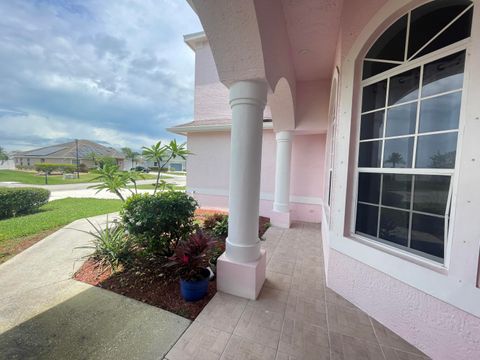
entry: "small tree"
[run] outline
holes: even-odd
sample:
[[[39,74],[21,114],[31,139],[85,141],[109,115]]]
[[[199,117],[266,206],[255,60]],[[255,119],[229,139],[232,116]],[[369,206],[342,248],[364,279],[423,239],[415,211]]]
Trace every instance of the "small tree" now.
[[[112,167],[113,166],[117,166],[118,169],[117,162],[118,161],[114,158],[109,156],[101,156],[103,157],[99,157],[97,161],[99,169],[100,168],[102,168],[106,166]]]
[[[177,144],[176,140],[174,139],[167,145],[162,146],[160,141],[153,145],[149,148],[143,146],[143,154],[147,160],[149,160],[157,162],[159,166],[159,170],[155,186],[154,195],[159,187],[160,181],[160,175],[162,171],[171,159],[179,157],[185,160],[187,155],[192,154],[186,148],[186,144]],[[163,160],[165,157],[166,159],[163,163]]]
[[[126,172],[120,171],[117,165],[106,164],[95,172],[99,175],[90,181],[98,181],[101,183],[88,187],[91,188],[97,189],[97,193],[102,190],[106,190],[117,195],[122,201],[126,201],[122,194],[122,190],[127,190],[134,194],[138,194],[137,185],[137,180],[146,178],[145,176],[139,172],[133,171]],[[134,192],[128,187],[130,183],[134,185]]]
[[[4,148],[0,146],[0,160],[1,164],[5,163],[3,162],[9,160],[9,156],[5,149]]]
[[[130,148],[129,147],[125,147],[121,149],[121,150],[127,160],[131,160],[131,167],[134,167],[136,164],[136,160],[139,155],[140,155],[139,153],[134,151]]]

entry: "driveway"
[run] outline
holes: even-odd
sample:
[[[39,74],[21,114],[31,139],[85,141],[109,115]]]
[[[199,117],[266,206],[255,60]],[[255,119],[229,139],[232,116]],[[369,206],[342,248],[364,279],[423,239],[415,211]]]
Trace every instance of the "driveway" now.
[[[0,358],[7,359],[162,359],[190,324],[189,320],[160,309],[114,293],[73,280],[72,275],[81,265],[85,257],[90,253],[90,249],[78,248],[90,244],[90,236],[77,230],[89,230],[90,226],[86,220],[78,220],[31,247],[0,266]],[[100,223],[105,221],[105,216],[92,218]]]

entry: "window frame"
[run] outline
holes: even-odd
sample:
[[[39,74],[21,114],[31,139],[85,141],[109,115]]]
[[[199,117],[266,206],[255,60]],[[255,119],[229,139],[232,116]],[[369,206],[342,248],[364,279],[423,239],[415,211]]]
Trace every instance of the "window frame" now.
[[[340,84],[339,77],[340,73],[338,67],[335,67],[332,77],[332,80],[330,88],[330,97],[328,117],[327,137],[326,146],[326,158],[327,156],[326,168],[328,169],[324,178],[324,196],[323,203],[325,211],[324,211],[327,216],[327,220],[329,227],[331,224],[331,216],[330,211],[334,193],[333,189],[334,177],[335,149],[336,136],[338,120],[338,112],[339,88]]]
[[[461,161],[461,153],[465,121],[465,113],[470,64],[469,53],[472,42],[472,36],[440,49],[406,62],[386,71],[363,80],[361,78],[363,71],[364,58],[362,58],[361,65],[354,73],[360,76],[357,91],[357,114],[354,124],[355,141],[352,161],[354,161],[353,168],[351,207],[348,234],[350,238],[383,251],[431,269],[442,272],[448,269],[450,264],[452,243],[455,224],[456,196],[458,189],[458,165]],[[358,161],[360,143],[365,141],[360,140],[361,115],[368,112],[362,112],[362,89],[366,86],[373,84],[417,67],[421,67],[419,87],[421,90],[423,74],[423,65],[461,51],[465,51],[465,58],[462,88],[426,97],[420,97],[415,100],[403,103],[398,106],[416,102],[420,105],[421,100],[461,91],[461,96],[458,130],[437,131],[428,133],[436,134],[457,132],[457,146],[454,169],[390,168],[359,168]],[[362,170],[365,172],[386,174],[390,173],[414,175],[446,175],[451,176],[445,216],[445,229],[444,258],[440,259],[414,249],[406,249],[392,242],[355,233],[358,198],[358,175]],[[396,136],[387,138],[404,138],[413,136],[415,140],[412,161],[415,161],[419,122],[416,121],[416,130],[415,134]],[[412,211],[409,210],[410,221],[409,226],[411,228]],[[389,24],[392,24],[406,14],[403,14]],[[417,120],[419,115],[420,106],[417,106]],[[388,105],[375,111],[383,109],[387,112]],[[383,133],[385,137],[386,127],[384,123]],[[383,164],[383,143],[382,146],[382,160],[381,167]],[[412,183],[412,197],[414,192]],[[388,93],[388,83],[387,79],[387,95]],[[408,36],[406,45],[408,47]],[[388,29],[388,25],[384,30]]]

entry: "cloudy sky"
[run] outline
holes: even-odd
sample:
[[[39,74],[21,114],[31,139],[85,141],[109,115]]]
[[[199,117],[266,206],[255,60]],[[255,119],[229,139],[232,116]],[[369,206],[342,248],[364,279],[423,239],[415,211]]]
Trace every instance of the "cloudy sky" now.
[[[144,145],[174,137],[164,128],[191,120],[193,109],[194,54],[183,42],[183,34],[201,31],[201,24],[185,0],[9,0],[0,2],[0,106],[0,145],[10,150],[24,150],[78,138],[104,142],[116,147],[127,146],[137,149]]]

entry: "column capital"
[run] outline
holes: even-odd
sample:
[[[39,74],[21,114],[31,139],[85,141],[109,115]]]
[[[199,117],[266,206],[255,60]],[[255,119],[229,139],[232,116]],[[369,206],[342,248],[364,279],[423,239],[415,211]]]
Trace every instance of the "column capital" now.
[[[231,107],[241,104],[248,104],[260,106],[264,107],[267,101],[267,82],[260,80],[242,80],[234,83],[229,87],[230,92],[229,101]]]

